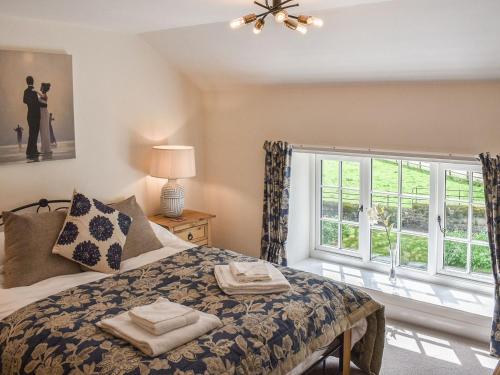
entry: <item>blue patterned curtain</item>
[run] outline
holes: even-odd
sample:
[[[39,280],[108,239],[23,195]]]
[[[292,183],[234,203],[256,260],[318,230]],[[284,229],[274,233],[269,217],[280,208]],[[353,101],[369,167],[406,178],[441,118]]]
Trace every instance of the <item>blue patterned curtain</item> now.
[[[261,258],[270,262],[286,266],[287,264],[286,249],[286,243],[288,232],[289,198],[292,148],[287,142],[274,142],[266,141],[264,145],[264,150],[266,151],[265,164],[264,195],[263,220],[263,224],[261,244]]]
[[[493,158],[488,154],[481,154],[480,157],[483,167],[483,173],[485,189],[486,205],[487,221],[489,237],[489,242],[491,251],[494,280],[495,280],[495,307],[492,326],[491,341],[491,354],[500,357],[500,281],[499,276],[500,246],[500,155]]]

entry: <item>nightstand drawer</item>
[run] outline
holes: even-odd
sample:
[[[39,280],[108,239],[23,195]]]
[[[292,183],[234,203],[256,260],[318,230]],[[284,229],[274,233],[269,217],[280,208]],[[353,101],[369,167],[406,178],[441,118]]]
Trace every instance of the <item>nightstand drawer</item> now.
[[[202,241],[200,240],[207,239],[208,237],[208,229],[206,224],[204,225],[196,226],[180,231],[176,231],[175,234],[179,237],[186,241],[193,242]]]
[[[160,214],[150,217],[150,220],[168,230],[179,237],[184,240],[200,246],[212,246],[211,239],[211,220],[216,216],[211,214],[190,210],[185,210],[180,218],[169,218]]]
[[[199,221],[195,223],[191,223],[177,226],[174,228],[174,231],[177,235],[177,231],[178,232],[184,231],[188,229],[193,228],[193,226],[199,226],[206,225],[208,224],[208,220],[199,220]]]

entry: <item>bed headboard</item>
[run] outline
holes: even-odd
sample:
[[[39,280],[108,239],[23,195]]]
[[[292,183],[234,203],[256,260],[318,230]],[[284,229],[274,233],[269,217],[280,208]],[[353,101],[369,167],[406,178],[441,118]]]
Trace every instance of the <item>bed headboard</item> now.
[[[52,209],[51,205],[65,203],[71,203],[71,201],[69,200],[48,200],[44,198],[42,199],[41,199],[37,202],[25,205],[14,209],[9,211],[10,212],[17,212],[31,208],[36,207],[36,210],[37,214],[40,210],[40,209],[44,208],[48,209],[49,213]],[[0,215],[0,228],[4,224],[2,215]],[[57,207],[55,210],[67,209],[69,207]]]

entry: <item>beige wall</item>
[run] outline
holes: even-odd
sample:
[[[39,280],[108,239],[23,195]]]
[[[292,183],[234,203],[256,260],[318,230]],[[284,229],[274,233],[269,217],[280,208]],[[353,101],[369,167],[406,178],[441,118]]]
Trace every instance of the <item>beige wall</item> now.
[[[187,206],[203,209],[201,186],[203,179],[203,146],[201,93],[175,71],[145,42],[139,37],[76,27],[55,23],[38,22],[0,16],[0,48],[12,49],[65,52],[73,56],[74,102],[77,159],[25,165],[0,166],[0,210],[9,208],[44,197],[53,198],[69,197],[74,187],[105,200],[112,200],[135,194],[150,213],[158,207],[159,188],[164,182],[147,176],[149,151],[151,146],[167,142],[171,143],[195,145],[197,149],[199,177],[185,183],[187,188]]]
[[[361,84],[320,86],[243,88],[228,91],[207,93],[205,97],[207,115],[205,135],[207,181],[206,194],[208,208],[218,215],[213,232],[215,244],[255,255],[259,255],[262,203],[264,154],[262,148],[263,140],[286,140],[293,143],[353,147],[369,147],[381,149],[464,154],[474,154],[484,151],[500,152],[500,82],[483,83],[479,82],[437,83]]]

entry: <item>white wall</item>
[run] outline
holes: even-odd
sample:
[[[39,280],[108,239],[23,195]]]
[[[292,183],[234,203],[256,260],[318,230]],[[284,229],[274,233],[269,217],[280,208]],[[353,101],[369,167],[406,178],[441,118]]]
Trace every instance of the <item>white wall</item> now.
[[[314,175],[314,155],[303,153],[294,153],[292,157],[292,170],[290,187],[289,212],[289,233],[286,247],[288,259],[288,265],[293,265],[300,261],[309,257],[311,238],[311,218],[310,214],[314,208],[314,202],[311,202],[311,193],[314,186],[312,178]]]
[[[262,146],[265,140],[283,140],[299,144],[356,147],[444,153],[475,154],[485,151],[500,152],[500,82],[436,82],[431,83],[371,84],[350,84],[307,86],[250,87],[207,93],[205,97],[206,105],[206,140],[207,202],[209,210],[217,214],[213,233],[215,245],[235,249],[254,256],[259,256],[262,211],[264,153]]]
[[[204,174],[203,165],[203,136],[201,95],[198,89],[172,69],[145,41],[136,36],[89,29],[49,22],[41,22],[0,16],[0,48],[45,51],[65,51],[73,56],[75,122],[77,159],[21,165],[0,165],[0,210],[9,209],[42,197],[53,198],[69,198],[74,187],[104,200],[113,200],[135,194],[149,213],[158,208],[159,190],[163,182],[147,176],[150,146],[165,143],[195,145],[197,153],[198,178],[185,182],[187,189],[187,206],[194,208],[203,209],[202,184]]]

